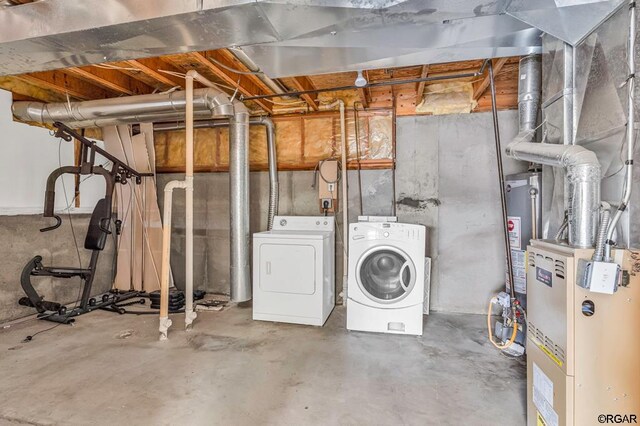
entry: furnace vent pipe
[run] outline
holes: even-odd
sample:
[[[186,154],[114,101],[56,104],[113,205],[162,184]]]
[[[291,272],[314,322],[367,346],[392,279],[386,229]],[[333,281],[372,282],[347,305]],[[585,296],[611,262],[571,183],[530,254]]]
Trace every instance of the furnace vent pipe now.
[[[186,91],[175,91],[171,93],[143,95],[67,103],[17,102],[13,103],[12,110],[15,117],[20,120],[41,123],[63,122],[73,128],[86,127],[101,127],[109,125],[155,121],[162,119],[169,119],[174,116],[184,117],[184,112],[186,108]],[[193,104],[194,116],[208,118],[215,116],[232,116],[234,111],[227,95],[216,88],[208,87],[193,91]]]
[[[595,153],[577,145],[562,145],[524,142],[520,140],[516,140],[507,146],[506,151],[507,155],[518,160],[527,161],[548,166],[565,168],[569,196],[568,241],[571,246],[579,248],[589,248],[595,245],[598,225],[600,204],[600,190],[601,168]]]
[[[516,139],[526,141],[533,141],[535,137],[536,125],[541,103],[541,55],[529,55],[522,58],[519,62],[518,106],[519,112],[519,133]]]
[[[229,164],[230,186],[230,271],[231,275],[230,294],[232,302],[242,302],[250,300],[252,296],[249,259],[250,236],[249,193],[249,121],[250,115],[249,111],[241,101],[234,101],[234,115],[230,121],[229,140],[230,157]]]
[[[279,185],[276,142],[275,135],[275,126],[271,118],[263,115],[258,117],[251,117],[249,121],[249,125],[264,125],[266,129],[269,175],[269,201],[267,225],[268,230],[272,230],[274,217],[278,214],[279,198]],[[193,128],[214,128],[229,127],[229,120],[208,120],[204,121],[196,121]],[[173,123],[158,123],[154,124],[154,131],[168,131],[181,130],[185,128],[185,123],[180,121]]]

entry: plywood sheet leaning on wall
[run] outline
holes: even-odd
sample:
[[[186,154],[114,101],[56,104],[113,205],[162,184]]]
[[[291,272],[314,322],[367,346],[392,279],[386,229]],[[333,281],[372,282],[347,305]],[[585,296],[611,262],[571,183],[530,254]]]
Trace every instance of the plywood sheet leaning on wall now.
[[[277,154],[279,170],[313,170],[320,159],[340,158],[340,124],[339,115],[332,111],[300,115],[296,114],[271,117],[275,125]],[[349,168],[357,168],[358,152],[362,169],[379,169],[392,167],[394,149],[392,111],[386,110],[358,111],[358,134],[359,144],[356,144],[355,112],[348,109],[346,124],[347,143],[349,148]],[[228,128],[217,128],[215,129],[197,129],[195,137],[195,171],[200,172],[223,172],[228,170]],[[184,172],[184,152],[185,140],[184,131],[155,132],[155,145],[157,156],[156,164],[158,172]],[[251,126],[250,135],[250,166],[252,171],[268,170],[268,163],[266,133],[263,126]]]
[[[117,252],[118,259],[114,287],[121,290],[136,290],[153,291],[159,289],[159,269],[162,245],[162,226],[157,199],[155,177],[145,177],[140,185],[130,182],[125,185],[117,185],[115,194],[118,218],[122,221],[121,232],[118,237]],[[153,145],[149,135],[141,133],[132,137],[128,126],[111,126],[103,129],[104,140],[106,149],[135,169],[142,172],[153,172],[152,159],[156,157],[154,152],[150,153],[147,147]],[[150,126],[142,126],[148,133],[152,132]]]

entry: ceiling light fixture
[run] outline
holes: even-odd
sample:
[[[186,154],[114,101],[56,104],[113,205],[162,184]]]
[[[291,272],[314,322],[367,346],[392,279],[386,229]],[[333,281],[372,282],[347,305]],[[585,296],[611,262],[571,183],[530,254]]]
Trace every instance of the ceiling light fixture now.
[[[357,73],[357,77],[355,80],[355,86],[360,87],[365,87],[368,83],[364,76],[363,75],[363,71],[361,70],[360,69]]]

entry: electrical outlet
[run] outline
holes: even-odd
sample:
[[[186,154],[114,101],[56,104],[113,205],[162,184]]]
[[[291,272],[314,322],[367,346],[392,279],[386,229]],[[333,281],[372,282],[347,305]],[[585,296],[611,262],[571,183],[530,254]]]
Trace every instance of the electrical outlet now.
[[[335,191],[335,183],[328,183],[327,186],[327,188],[330,193],[334,193]]]
[[[326,199],[322,199],[321,201],[321,205],[323,210],[328,210],[332,209],[333,205],[333,200],[330,198]]]

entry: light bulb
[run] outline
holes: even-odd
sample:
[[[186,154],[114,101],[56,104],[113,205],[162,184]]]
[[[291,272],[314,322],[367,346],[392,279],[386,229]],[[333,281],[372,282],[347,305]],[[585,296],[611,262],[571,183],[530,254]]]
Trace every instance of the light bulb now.
[[[360,87],[365,87],[368,83],[366,79],[364,78],[363,73],[361,70],[357,72],[357,77],[355,80],[355,86]]]

